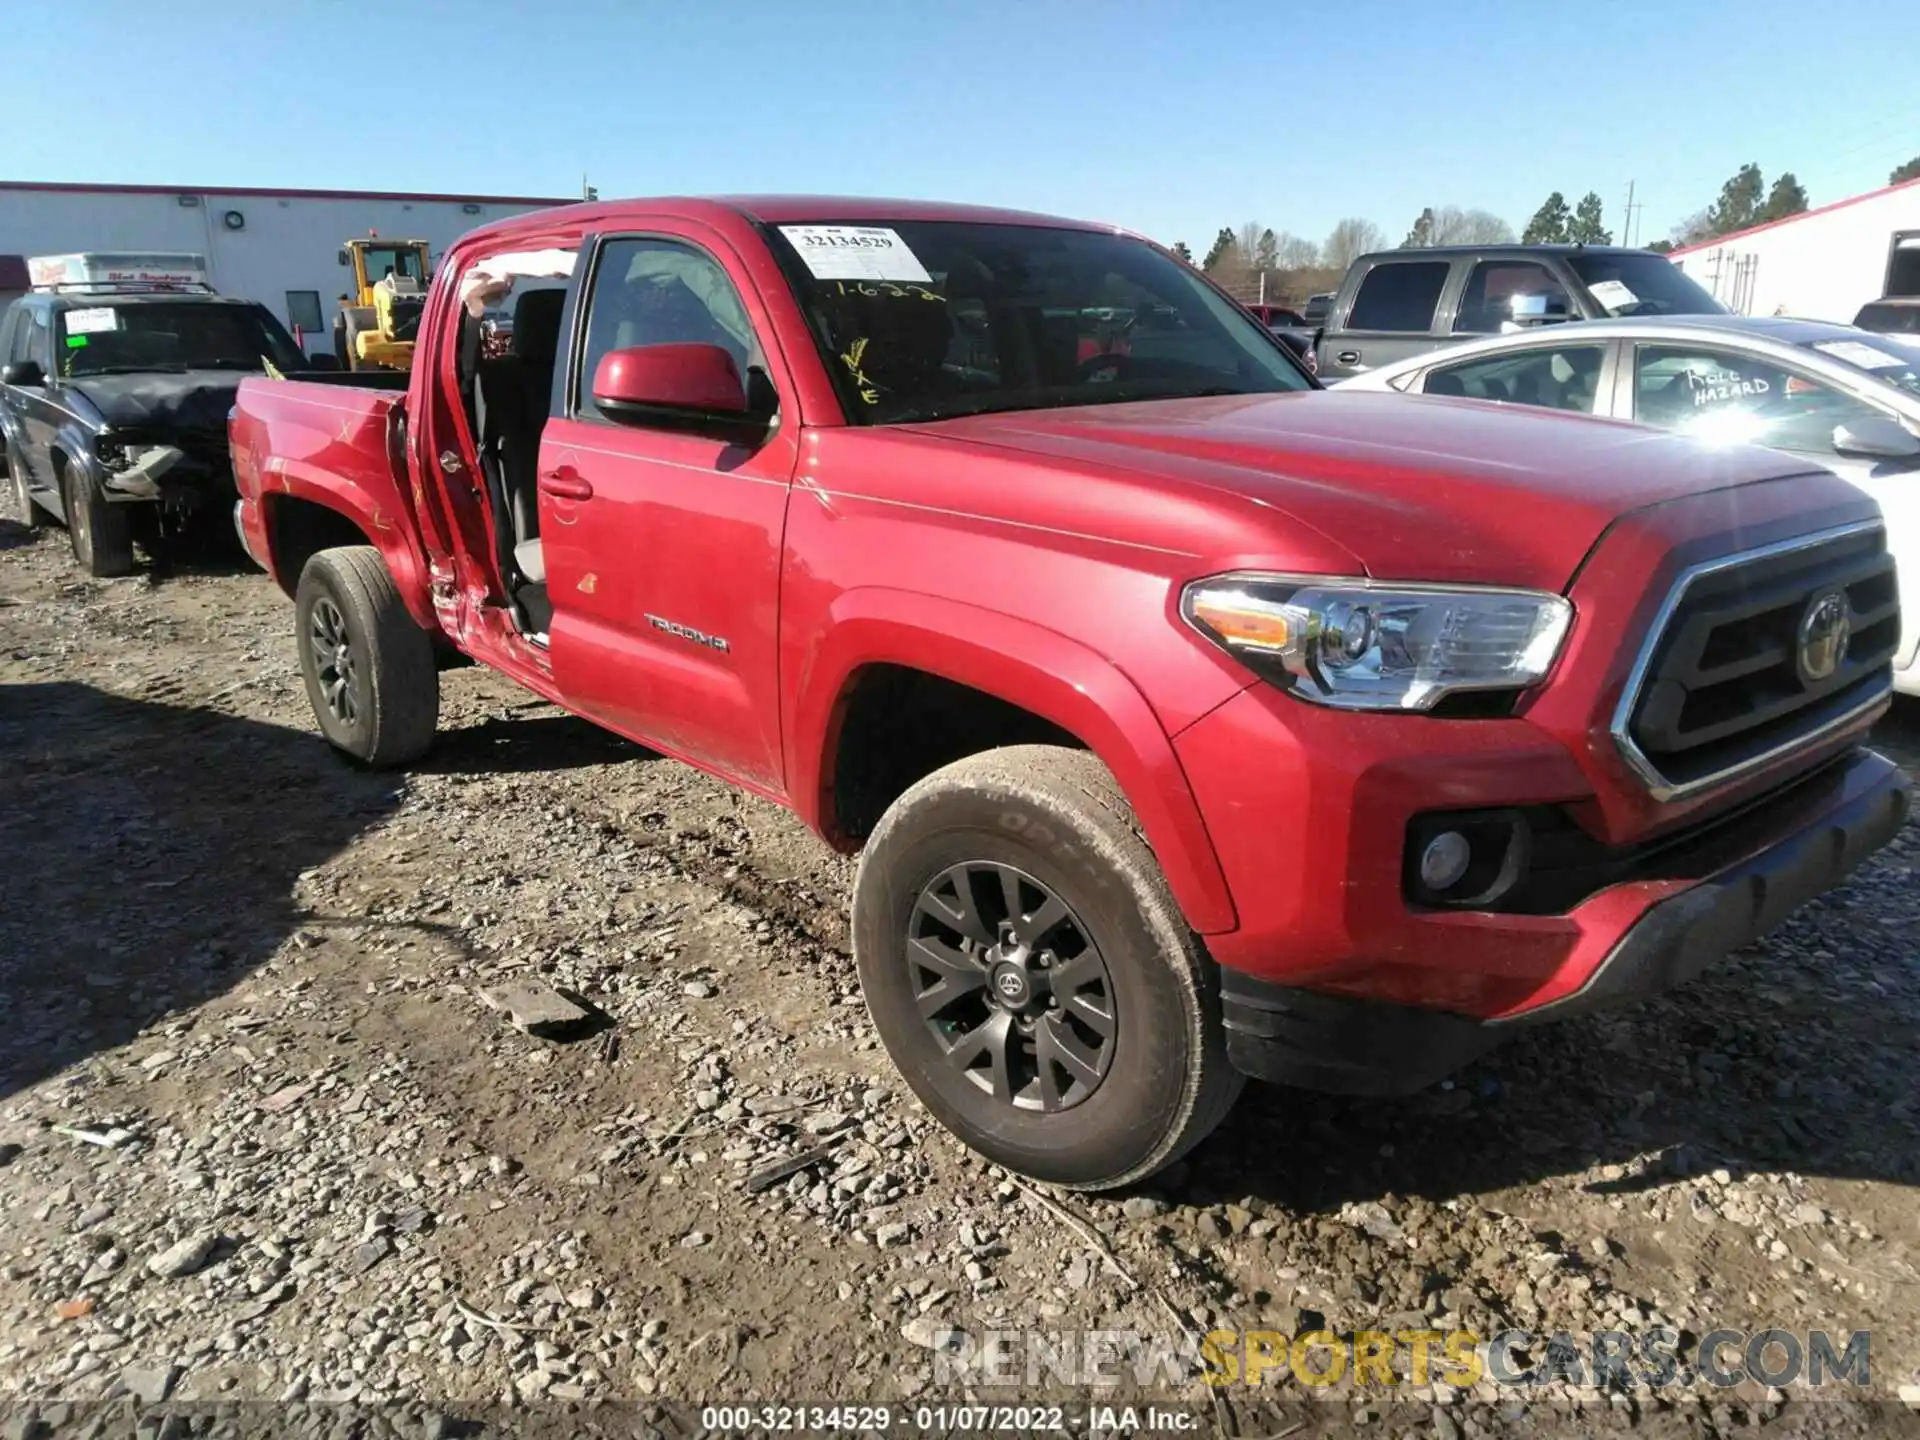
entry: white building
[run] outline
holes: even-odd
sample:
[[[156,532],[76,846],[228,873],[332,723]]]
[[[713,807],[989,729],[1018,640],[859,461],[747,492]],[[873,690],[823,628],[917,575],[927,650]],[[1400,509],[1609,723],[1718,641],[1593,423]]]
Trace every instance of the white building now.
[[[567,202],[551,198],[238,188],[197,189],[161,186],[106,186],[0,181],[0,308],[26,287],[25,256],[86,251],[188,252],[205,256],[216,291],[259,301],[291,328],[300,327],[310,351],[330,349],[332,320],[349,273],[337,263],[342,241],[374,232],[387,238],[428,240],[436,259],[461,234],[489,220]]]
[[[1730,308],[1747,315],[1783,315],[1850,323],[1862,305],[1884,294],[1920,294],[1920,179],[1856,196],[1782,220],[1736,232],[1705,244],[1673,251],[1670,258]]]

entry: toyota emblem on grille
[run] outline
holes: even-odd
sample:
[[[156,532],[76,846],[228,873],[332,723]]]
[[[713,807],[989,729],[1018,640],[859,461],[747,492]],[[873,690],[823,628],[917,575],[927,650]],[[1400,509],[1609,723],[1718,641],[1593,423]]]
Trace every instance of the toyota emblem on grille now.
[[[1807,682],[1824,682],[1835,673],[1845,655],[1851,635],[1851,622],[1848,601],[1840,591],[1829,591],[1815,598],[1804,614],[1798,629],[1797,665],[1801,678]]]

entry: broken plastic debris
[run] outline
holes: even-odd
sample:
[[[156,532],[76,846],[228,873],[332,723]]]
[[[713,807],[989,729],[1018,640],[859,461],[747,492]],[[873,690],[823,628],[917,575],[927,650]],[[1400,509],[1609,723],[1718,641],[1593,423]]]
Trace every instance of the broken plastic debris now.
[[[98,1130],[57,1124],[50,1127],[54,1133],[85,1143],[106,1148],[117,1148],[135,1138],[136,1132],[119,1126]]]

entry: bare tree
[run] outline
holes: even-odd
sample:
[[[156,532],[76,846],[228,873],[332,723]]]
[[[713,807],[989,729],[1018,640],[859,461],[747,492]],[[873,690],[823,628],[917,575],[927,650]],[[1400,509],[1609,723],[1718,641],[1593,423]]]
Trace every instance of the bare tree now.
[[[1454,206],[1444,206],[1434,209],[1429,243],[1434,245],[1483,244],[1512,243],[1516,237],[1512,227],[1499,217],[1483,209],[1464,209]]]
[[[1321,261],[1326,266],[1343,271],[1362,255],[1386,247],[1385,237],[1377,225],[1365,219],[1350,217],[1338,222],[1321,249]]]
[[[1286,270],[1296,270],[1313,268],[1320,264],[1320,248],[1312,241],[1281,231],[1276,237],[1277,266]]]
[[[1672,228],[1670,238],[1676,247],[1695,245],[1712,238],[1715,234],[1713,212],[1710,208],[1698,211],[1684,219]]]

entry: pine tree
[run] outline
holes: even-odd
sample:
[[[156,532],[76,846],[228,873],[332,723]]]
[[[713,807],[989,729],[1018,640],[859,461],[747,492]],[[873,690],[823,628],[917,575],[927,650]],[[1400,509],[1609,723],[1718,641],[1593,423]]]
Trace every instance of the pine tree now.
[[[1756,223],[1765,195],[1764,177],[1757,164],[1746,164],[1723,185],[1720,197],[1709,210],[1709,222],[1713,235],[1720,236],[1744,229]]]
[[[1782,219],[1805,212],[1809,204],[1807,192],[1791,172],[1784,172],[1774,182],[1763,205],[1755,218],[1761,224]]]
[[[1896,185],[1920,178],[1920,156],[1916,156],[1893,170],[1889,175],[1888,185]]]
[[[1551,193],[1529,222],[1522,235],[1522,241],[1529,244],[1564,243],[1569,237],[1572,218],[1563,194],[1556,191]]]
[[[1593,245],[1612,244],[1612,234],[1603,226],[1603,205],[1598,193],[1589,191],[1575,207],[1566,237],[1574,243]]]
[[[1222,227],[1202,264],[1202,269],[1208,272],[1213,272],[1238,249],[1238,243],[1231,227]]]
[[[1184,241],[1176,241],[1170,248],[1173,255],[1180,260],[1190,265],[1194,262],[1190,249]]]

